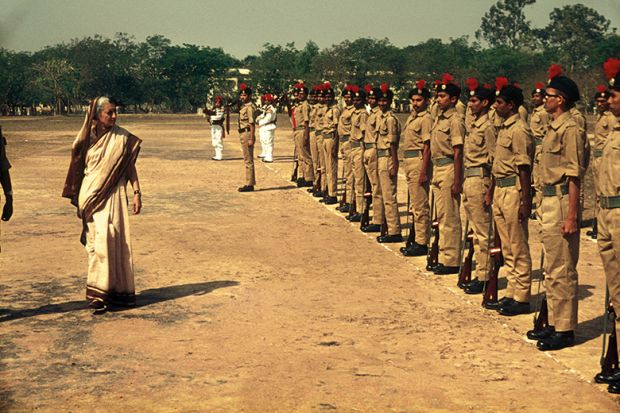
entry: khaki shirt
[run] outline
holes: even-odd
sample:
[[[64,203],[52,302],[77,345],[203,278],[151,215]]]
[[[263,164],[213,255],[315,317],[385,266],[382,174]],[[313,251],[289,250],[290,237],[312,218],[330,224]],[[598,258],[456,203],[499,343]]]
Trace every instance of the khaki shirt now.
[[[425,110],[418,113],[418,112],[413,111],[408,118],[405,124],[404,131],[404,135],[400,147],[404,150],[423,150],[424,144],[430,141],[430,134],[433,122],[432,121],[430,111]]]
[[[496,130],[486,113],[481,116],[473,119],[469,132],[466,137],[464,143],[464,164],[465,168],[485,166],[492,166],[492,161],[495,142]]]
[[[255,116],[256,108],[254,104],[250,102],[243,105],[239,113],[239,129],[246,128],[255,123]]]
[[[620,195],[620,122],[616,122],[613,130],[609,135],[605,143],[603,150],[603,154],[600,163],[598,177],[598,187],[602,196],[615,196]]]
[[[578,147],[579,152],[580,164],[584,166],[586,170],[590,160],[590,144],[589,140],[587,136],[587,125],[585,116],[575,107],[572,107],[569,111],[569,113],[576,123],[579,129],[580,139],[581,137],[581,143]]]
[[[365,108],[363,107],[359,109],[355,109],[352,115],[351,120],[351,131],[350,140],[361,141],[364,139],[365,129],[366,131],[366,125],[368,114]]]
[[[429,106],[429,112],[431,115],[431,119],[434,121],[438,115],[439,113],[439,108],[435,98],[433,98]]]
[[[315,106],[317,106],[316,113],[316,130],[321,131],[322,127],[323,117],[327,108],[326,104],[320,103]]]
[[[320,128],[322,131],[323,135],[336,132],[337,130],[340,115],[340,111],[336,104],[326,105],[326,109],[321,119]]]
[[[10,169],[11,167],[6,155],[6,150],[5,145],[6,147],[7,142],[4,136],[3,136],[0,131],[0,170],[4,171]]]
[[[518,107],[518,112],[521,118],[521,120],[527,124],[528,117],[528,113],[526,108],[524,108],[526,107],[522,105]]]
[[[464,117],[465,117],[467,109],[467,106],[459,99],[457,99],[457,101],[455,105],[455,108],[458,114]]]
[[[544,107],[544,104],[541,105],[533,109],[530,119],[530,128],[534,139],[537,141],[539,146],[548,130],[549,116],[547,112]]]
[[[317,123],[317,118],[318,104],[311,104],[310,107],[310,117],[309,124],[310,128],[312,128],[316,129]]]
[[[598,151],[602,151],[606,141],[611,132],[613,131],[617,121],[615,116],[609,111],[606,111],[598,115],[597,120],[595,126],[595,132],[593,144],[593,149]]]
[[[445,111],[440,112],[434,122],[431,132],[431,158],[434,159],[454,156],[454,146],[463,145],[465,131],[464,118],[457,113],[456,109],[453,107]]]
[[[377,105],[376,107],[372,108],[367,118],[364,139],[364,143],[376,143],[377,139],[376,133],[376,129],[378,121],[378,117],[380,114],[380,109]]]
[[[518,166],[527,166],[531,168],[532,164],[534,150],[531,132],[527,127],[526,123],[522,121],[519,114],[514,114],[503,121],[498,131],[495,149],[493,159],[492,173],[497,178],[504,178],[513,175],[518,175]]]
[[[340,137],[345,136],[351,136],[351,121],[352,115],[356,108],[352,105],[349,105],[342,109],[338,123],[338,134]]]
[[[568,113],[563,113],[559,118],[551,121],[549,125],[549,130],[543,141],[542,148],[540,169],[542,182],[545,185],[555,185],[563,182],[568,177],[574,177],[578,178],[582,177],[585,171],[582,155],[585,151],[578,126],[573,117]]]
[[[304,102],[298,102],[293,109],[293,114],[295,117],[295,121],[298,129],[304,127],[304,122],[310,122],[310,106],[307,100],[302,101]]]
[[[398,145],[400,138],[401,130],[400,123],[397,118],[393,114],[389,109],[386,113],[380,112],[377,116],[377,149],[389,149],[393,144]]]

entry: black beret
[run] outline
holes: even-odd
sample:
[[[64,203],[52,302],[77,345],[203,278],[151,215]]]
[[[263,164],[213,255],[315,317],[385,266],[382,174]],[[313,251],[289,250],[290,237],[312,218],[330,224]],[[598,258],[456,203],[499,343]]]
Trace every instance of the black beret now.
[[[500,90],[496,92],[496,98],[502,98],[508,102],[514,103],[516,107],[523,105],[524,100],[523,93],[521,89],[513,85],[510,84],[505,86]]]
[[[555,89],[561,92],[567,99],[571,104],[580,100],[580,95],[578,87],[576,83],[571,79],[565,76],[560,75],[552,78],[546,87]]]

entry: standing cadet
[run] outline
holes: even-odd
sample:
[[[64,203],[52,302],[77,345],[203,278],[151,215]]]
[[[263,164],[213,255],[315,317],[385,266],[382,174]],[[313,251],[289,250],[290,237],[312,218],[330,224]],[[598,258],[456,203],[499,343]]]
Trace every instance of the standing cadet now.
[[[524,99],[521,89],[509,84],[508,79],[499,76],[496,80],[496,96],[495,103],[497,116],[503,121],[499,127],[494,153],[492,170],[493,180],[486,197],[486,204],[493,203],[493,215],[501,242],[508,284],[503,298],[497,302],[485,304],[487,308],[496,309],[503,315],[512,316],[529,312],[529,301],[531,297],[531,258],[528,241],[528,221],[531,210],[531,169],[534,151],[531,134],[528,127],[518,114],[518,109],[523,103]]]
[[[321,128],[323,140],[322,150],[325,161],[325,174],[326,188],[327,192],[322,201],[327,205],[333,204],[337,203],[338,156],[339,137],[337,129],[340,115],[340,111],[334,100],[334,91],[329,82],[325,82],[323,86],[323,94],[325,101],[325,111],[321,119]]]
[[[242,105],[240,109],[238,130],[244,159],[245,169],[245,185],[237,189],[240,192],[247,192],[254,191],[254,186],[256,185],[253,152],[255,140],[255,116],[256,108],[252,101],[252,89],[244,83],[241,83],[239,87],[240,91],[239,97]]]
[[[549,117],[544,107],[545,87],[542,82],[537,82],[532,92],[531,101],[533,108],[529,123],[535,147],[534,161],[532,175],[534,190],[532,205],[532,209],[537,210],[540,205],[542,198],[542,187],[540,183],[540,157],[543,139],[546,134],[548,129]]]
[[[489,254],[490,242],[493,235],[490,231],[492,227],[492,214],[491,205],[485,202],[485,196],[491,184],[491,176],[492,156],[494,151],[496,131],[488,117],[488,111],[494,100],[494,94],[489,85],[480,86],[476,78],[469,78],[466,83],[469,89],[469,98],[468,113],[471,113],[470,125],[468,129],[464,144],[464,171],[463,200],[464,210],[473,233],[474,257],[476,264],[476,276],[474,280],[464,286],[465,293],[476,294],[482,293],[485,283],[490,278]]]
[[[429,109],[430,92],[426,87],[425,80],[418,80],[416,87],[410,91],[409,96],[411,108],[411,113],[406,122],[404,130],[404,135],[401,146],[403,150],[405,171],[410,201],[410,207],[413,218],[412,229],[415,233],[415,238],[411,244],[400,249],[404,256],[422,256],[427,254],[428,250],[427,245],[429,240],[430,218],[429,198],[430,154],[430,133],[432,126],[432,121]]]
[[[598,174],[600,166],[600,162],[605,144],[609,135],[614,129],[616,118],[609,110],[609,100],[610,93],[604,85],[598,85],[595,97],[595,101],[598,113],[595,128],[595,133],[592,148],[592,172],[594,177],[596,197],[595,208],[595,216],[593,223],[592,230],[586,233],[594,239],[597,238],[597,216],[600,192],[598,186]]]
[[[620,123],[618,119],[620,115],[620,59],[609,58],[604,65],[605,73],[609,80],[609,109],[616,118],[613,130],[609,135],[603,149],[603,153],[600,159],[598,174],[598,187],[600,194],[600,208],[598,214],[598,222],[599,228],[597,241],[606,276],[606,282],[611,303],[616,311],[615,330],[620,331],[620,285],[620,225],[617,224],[620,220]],[[609,393],[620,394],[620,371],[616,370],[608,380],[610,384],[608,388]],[[617,347],[616,351],[620,351],[620,340],[616,340]]]
[[[340,151],[342,156],[344,175],[343,173],[344,187],[344,192],[347,202],[337,209],[342,212],[349,212],[350,202],[352,198],[353,184],[353,171],[351,157],[351,146],[350,142],[351,128],[351,123],[352,115],[355,110],[353,103],[353,89],[351,85],[346,85],[342,95],[345,105],[340,115],[338,126],[338,132],[340,147]]]
[[[538,334],[539,339],[537,346],[541,351],[561,349],[574,344],[574,331],[577,325],[578,295],[578,274],[576,268],[579,256],[579,234],[581,182],[586,169],[589,156],[589,147],[582,137],[582,132],[569,111],[580,98],[578,87],[573,80],[561,75],[561,68],[553,64],[549,70],[550,78],[547,86],[545,107],[551,118],[548,131],[543,141],[541,160],[541,179],[543,187],[543,197],[540,210],[542,222],[542,235],[545,257],[544,269],[548,311],[549,328]]]
[[[379,185],[379,180],[377,166],[377,137],[376,133],[377,119],[380,114],[380,109],[378,105],[377,97],[380,92],[379,88],[373,88],[369,85],[365,85],[365,89],[367,94],[367,103],[370,108],[366,122],[364,137],[364,147],[363,158],[365,171],[371,186],[372,194],[372,209],[373,207],[372,222],[368,225],[360,229],[364,232],[380,232],[384,214],[383,205],[383,201]],[[369,188],[365,188],[366,192]]]
[[[456,112],[455,106],[459,98],[461,91],[460,87],[454,83],[451,74],[445,73],[437,97],[438,113],[431,131],[431,154],[433,165],[433,175],[431,186],[434,195],[436,215],[439,226],[439,248],[438,265],[431,269],[436,275],[455,274],[459,272],[461,224],[459,209],[463,175],[463,143],[465,132],[464,118]]]
[[[297,183],[298,187],[312,186],[314,179],[314,174],[310,149],[310,125],[310,107],[307,101],[308,88],[302,83],[298,83],[293,86],[297,96],[297,102],[293,110],[293,116],[295,121],[294,140],[298,156],[298,161],[303,174],[303,178],[298,178]]]
[[[6,140],[2,133],[1,126],[0,129],[0,184],[2,187],[5,198],[5,202],[3,208],[1,217],[2,221],[8,221],[11,217],[13,213],[13,195],[11,179],[9,170],[11,167],[6,155]]]
[[[310,140],[310,150],[314,180],[313,181],[313,187],[307,190],[315,196],[319,196],[315,192],[320,192],[320,170],[321,166],[320,161],[318,141],[318,112],[321,105],[319,101],[319,87],[315,85],[309,94],[310,116],[309,124]],[[324,195],[320,194],[320,198]]]
[[[378,180],[384,205],[384,210],[387,226],[387,234],[376,237],[379,243],[386,243],[403,242],[397,198],[397,182],[399,165],[398,154],[398,149],[400,137],[400,124],[391,111],[391,106],[393,99],[393,93],[389,88],[387,84],[383,83],[380,88],[378,96],[378,105],[381,111],[377,119],[377,166]]]
[[[353,90],[353,102],[355,109],[351,117],[351,133],[349,141],[351,148],[350,156],[353,173],[353,186],[355,194],[351,193],[351,202],[355,198],[355,211],[351,211],[347,219],[352,222],[360,222],[364,209],[364,189],[365,175],[363,157],[364,150],[363,143],[366,124],[368,114],[365,107],[365,91],[354,85]]]
[[[326,163],[324,147],[324,138],[322,133],[323,123],[323,118],[327,109],[326,100],[327,102],[326,89],[325,83],[318,85],[317,94],[319,104],[317,106],[316,117],[317,131],[316,129],[318,158],[319,160],[318,180],[315,180],[319,186],[315,188],[314,197],[326,198],[327,194]]]
[[[260,113],[256,118],[256,123],[259,127],[259,135],[261,143],[261,154],[257,157],[262,158],[263,162],[269,163],[273,162],[273,147],[275,135],[277,116],[277,112],[273,104],[274,98],[272,94],[268,93],[261,96],[262,109]]]
[[[222,103],[222,96],[215,96],[214,109],[205,111],[205,116],[209,116],[209,122],[211,125],[211,136],[215,154],[212,159],[217,161],[222,160],[223,147],[223,139],[225,138],[224,121],[225,112]]]

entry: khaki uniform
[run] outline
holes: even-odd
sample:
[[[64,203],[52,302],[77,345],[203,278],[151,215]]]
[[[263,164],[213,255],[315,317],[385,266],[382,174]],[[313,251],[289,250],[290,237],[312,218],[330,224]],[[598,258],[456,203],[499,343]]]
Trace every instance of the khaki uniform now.
[[[464,118],[466,117],[467,107],[460,99],[457,99],[457,101],[455,105],[455,108],[458,114],[462,116]]]
[[[363,142],[368,114],[365,108],[354,109],[351,119],[351,133],[349,142],[351,147],[350,155],[354,180],[353,184],[355,193],[355,198],[356,212],[362,214],[364,209],[364,190],[363,186],[365,177],[363,156],[364,150]]]
[[[427,245],[429,240],[430,220],[429,193],[430,188],[428,181],[424,184],[419,184],[419,177],[422,165],[422,159],[424,144],[430,144],[430,133],[432,126],[432,121],[430,112],[427,110],[417,113],[413,111],[405,123],[404,134],[400,146],[403,151],[404,161],[403,161],[410,199],[410,209],[413,216],[413,226],[415,230],[415,243],[422,245]],[[431,177],[431,172],[426,170],[429,180]]]
[[[598,176],[598,188],[600,192],[601,204],[597,217],[598,221],[598,236],[597,241],[606,276],[606,280],[611,302],[616,310],[617,317],[616,322],[616,331],[620,331],[620,282],[620,122],[616,122],[614,128],[605,142],[600,160]],[[620,339],[617,343],[620,352]]]
[[[601,158],[603,153],[603,149],[608,137],[613,130],[616,123],[616,117],[608,110],[597,116],[597,120],[595,126],[595,132],[592,147],[592,169],[595,181],[596,194],[600,196],[600,191],[598,187],[598,174],[600,167]]]
[[[473,116],[472,122],[464,143],[464,170],[465,179],[463,189],[463,205],[470,227],[473,231],[474,257],[476,264],[476,277],[481,281],[489,280],[490,268],[488,263],[490,239],[494,235],[491,233],[492,211],[490,207],[485,209],[483,204],[484,198],[491,184],[491,175],[492,155],[494,150],[496,131],[486,113],[477,118]]]
[[[537,210],[540,205],[542,200],[542,186],[540,182],[540,156],[542,149],[542,141],[548,130],[549,116],[544,108],[544,104],[541,105],[533,109],[530,119],[530,127],[534,141],[535,147],[534,161],[532,173],[532,179],[535,190],[535,192],[532,203],[532,207]]]
[[[248,146],[248,142],[250,138],[250,125],[255,124],[255,118],[256,108],[254,104],[250,102],[243,105],[240,110],[239,115],[239,131],[240,141],[243,153],[245,168],[245,173],[246,185],[252,186],[256,185],[253,152],[255,146]]]
[[[439,107],[436,101],[436,98],[432,98],[429,107],[429,112],[433,121],[436,119],[439,113]]]
[[[455,178],[454,159],[454,147],[463,145],[465,132],[464,117],[458,114],[453,106],[449,110],[439,112],[431,130],[431,156],[433,164],[433,174],[431,185],[434,196],[436,215],[439,226],[439,263],[448,266],[459,266],[460,260],[460,249],[461,223],[459,210],[460,202],[460,195],[452,195],[452,186]]]
[[[549,324],[555,326],[556,331],[573,331],[577,325],[578,295],[578,274],[576,268],[579,256],[580,230],[573,234],[564,237],[560,231],[568,211],[569,198],[567,177],[583,178],[586,166],[583,160],[589,157],[589,148],[585,147],[579,128],[570,113],[565,113],[550,122],[548,132],[543,141],[541,160],[541,178],[543,186],[543,198],[540,211],[542,220],[543,245],[545,249],[545,261],[544,265],[546,290],[549,315]]]
[[[344,173],[343,178],[344,179],[345,193],[347,196],[347,202],[351,201],[353,189],[353,169],[351,157],[351,147],[350,138],[352,126],[351,124],[352,120],[352,115],[355,110],[355,106],[351,105],[345,107],[342,111],[338,123],[338,135],[340,143],[340,150],[342,157]]]
[[[319,167],[317,176],[317,180],[320,176],[320,189],[323,193],[327,193],[326,165],[325,153],[323,149],[324,143],[324,139],[322,133],[322,127],[323,117],[326,111],[327,106],[321,103],[317,104],[316,119],[316,146],[319,163],[318,161]]]
[[[501,242],[508,284],[505,291],[505,297],[514,299],[519,302],[528,302],[531,295],[531,272],[532,264],[528,241],[528,218],[519,223],[518,213],[521,202],[521,191],[518,166],[532,167],[534,149],[531,133],[517,113],[503,121],[498,131],[496,144],[493,156],[493,162],[492,173],[496,183],[493,201],[493,215]]]
[[[336,152],[338,145],[337,127],[340,115],[340,111],[336,104],[327,105],[324,115],[321,119],[321,126],[323,141],[322,151],[325,162],[325,172],[327,188],[327,195],[334,198],[337,194],[338,164],[338,157]]]
[[[377,106],[372,108],[367,118],[364,137],[364,148],[363,157],[365,170],[372,188],[372,205],[373,211],[372,224],[381,225],[383,220],[384,211],[383,206],[383,201],[379,184],[378,169],[378,161],[376,143],[377,137],[376,133],[377,119],[380,114],[380,108]]]
[[[398,176],[391,176],[389,171],[393,167],[394,163],[391,153],[391,148],[394,147],[398,148],[400,137],[400,125],[397,119],[389,109],[386,113],[379,112],[377,116],[377,166],[379,181],[379,185],[384,205],[384,211],[386,219],[388,235],[397,235],[401,234],[401,229],[400,218],[397,199],[397,180]]]
[[[311,151],[309,143],[305,144],[304,143],[305,124],[310,122],[310,106],[307,101],[303,101],[296,104],[293,109],[293,114],[296,123],[296,127],[293,133],[295,146],[296,146],[299,166],[299,168],[302,172],[304,180],[309,181],[314,181],[314,176]]]
[[[317,133],[318,119],[317,115],[319,107],[319,104],[315,104],[311,105],[309,127],[310,125],[310,150],[313,172],[315,186],[319,178],[320,160],[318,145],[318,138]]]

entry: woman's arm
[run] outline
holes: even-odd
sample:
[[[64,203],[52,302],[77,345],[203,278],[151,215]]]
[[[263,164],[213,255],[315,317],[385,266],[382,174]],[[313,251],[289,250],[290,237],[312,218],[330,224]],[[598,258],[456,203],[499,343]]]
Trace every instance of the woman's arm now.
[[[133,190],[134,194],[133,199],[133,213],[137,215],[140,213],[142,207],[141,198],[141,194],[137,171],[135,166],[135,162],[132,162],[128,171],[129,177],[129,181]]]

